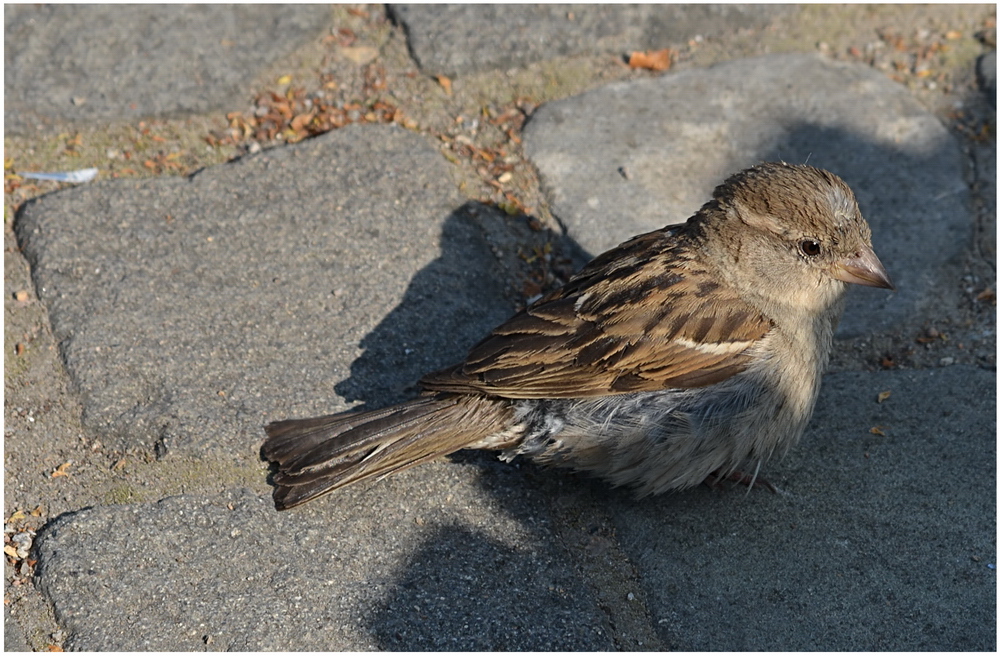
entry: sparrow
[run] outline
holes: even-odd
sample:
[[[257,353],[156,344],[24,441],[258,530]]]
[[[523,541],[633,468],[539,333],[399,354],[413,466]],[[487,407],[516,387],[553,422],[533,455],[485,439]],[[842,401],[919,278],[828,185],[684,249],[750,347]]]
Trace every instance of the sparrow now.
[[[712,199],[685,222],[637,236],[594,259],[570,280],[507,320],[471,349],[464,362],[421,378],[422,397],[378,410],[270,422],[261,455],[275,464],[273,500],[278,510],[290,508],[348,484],[390,474],[464,448],[499,451],[505,461],[521,455],[537,463],[588,472],[614,484],[634,487],[639,497],[730,478],[752,485],[763,462],[783,454],[800,439],[813,410],[849,284],[895,289],[871,245],[871,232],[849,187],[835,174],[806,165],[763,163],[731,176],[715,189]]]

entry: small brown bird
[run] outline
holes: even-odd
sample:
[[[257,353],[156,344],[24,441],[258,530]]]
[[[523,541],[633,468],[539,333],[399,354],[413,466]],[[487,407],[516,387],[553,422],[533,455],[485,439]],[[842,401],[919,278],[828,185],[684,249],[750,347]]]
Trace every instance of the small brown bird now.
[[[422,378],[423,397],[380,410],[270,423],[261,454],[276,463],[274,501],[278,509],[290,508],[341,486],[391,473],[464,448],[499,450],[506,461],[522,454],[535,462],[590,472],[618,485],[633,485],[642,496],[730,477],[752,485],[763,461],[783,453],[799,439],[812,413],[848,283],[895,289],[871,246],[870,231],[848,186],[836,175],[808,166],[766,162],[730,177],[688,222],[635,237],[593,260],[566,284],[503,323],[471,350],[463,363]]]

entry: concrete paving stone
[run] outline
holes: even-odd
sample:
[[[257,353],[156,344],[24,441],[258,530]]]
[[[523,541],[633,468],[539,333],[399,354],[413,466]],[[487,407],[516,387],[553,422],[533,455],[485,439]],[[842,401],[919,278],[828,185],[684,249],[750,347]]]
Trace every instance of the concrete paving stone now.
[[[26,133],[56,121],[76,122],[130,120],[135,118],[205,112],[243,101],[250,81],[272,62],[305,44],[331,22],[329,7],[321,5],[270,6],[266,5],[7,5],[4,12],[5,41],[4,126],[7,132]]]
[[[149,504],[90,508],[55,519],[39,537],[39,587],[53,605],[58,623],[67,634],[66,649],[91,651],[124,650],[350,651],[367,650],[469,651],[564,650],[604,651],[613,648],[607,620],[559,544],[543,500],[532,495],[516,468],[495,461],[483,467],[437,462],[415,469],[378,483],[352,487],[287,513],[275,512],[269,499],[241,489],[216,497],[180,496]]]
[[[801,442],[786,459],[761,473],[783,491],[775,495],[762,490],[719,492],[703,489],[637,502],[621,494],[610,501],[622,547],[635,563],[651,600],[651,612],[663,642],[680,651],[996,651],[996,372],[962,365],[931,370],[848,372],[827,375],[814,418]],[[877,395],[887,391],[892,395],[879,404]]]
[[[624,55],[636,50],[659,49],[693,38],[764,26],[777,15],[796,11],[792,6],[734,5],[547,5],[476,4],[472,5],[389,5],[390,14],[405,28],[411,52],[422,69],[429,74],[461,75],[492,69],[507,69],[558,56],[615,53]]]
[[[997,152],[995,140],[981,143],[977,143],[970,149],[976,172],[976,182],[980,199],[974,252],[985,261],[992,270],[996,270],[997,215]]]
[[[31,651],[21,627],[11,615],[9,608],[5,606],[4,611],[4,652],[26,652]]]
[[[321,137],[201,171],[191,177],[97,183],[53,193],[25,205],[16,226],[41,301],[45,303],[69,373],[82,397],[85,423],[111,448],[152,447],[161,455],[179,449],[195,453],[211,448],[239,459],[256,460],[265,422],[292,416],[310,416],[346,409],[340,398],[382,404],[402,400],[422,374],[461,359],[472,344],[511,313],[495,257],[459,198],[447,161],[422,137],[392,126],[350,126]]]
[[[970,243],[973,227],[963,154],[941,123],[902,87],[867,66],[829,61],[817,55],[781,54],[733,61],[707,68],[667,74],[657,78],[612,84],[540,107],[525,127],[524,149],[538,169],[555,214],[567,225],[569,235],[595,255],[637,234],[685,220],[711,197],[711,190],[730,174],[766,159],[810,164],[836,172],[853,188],[872,228],[874,245],[900,291],[894,294],[872,289],[854,289],[838,334],[843,337],[901,329],[919,322],[923,312],[934,312],[939,284],[953,285],[951,272]]]
[[[981,56],[977,60],[976,67],[977,79],[981,89],[994,108],[996,107],[996,52],[994,51]]]

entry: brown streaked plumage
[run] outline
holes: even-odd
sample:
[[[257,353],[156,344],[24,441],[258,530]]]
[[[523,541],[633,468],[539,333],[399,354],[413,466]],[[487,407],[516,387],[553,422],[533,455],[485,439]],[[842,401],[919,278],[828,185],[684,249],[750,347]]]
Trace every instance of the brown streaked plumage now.
[[[797,441],[811,413],[848,283],[893,287],[870,245],[870,232],[848,187],[836,176],[813,167],[766,163],[732,176],[716,189],[712,199],[685,223],[635,237],[595,259],[567,283],[494,329],[460,364],[422,378],[425,397],[377,411],[271,423],[261,454],[277,464],[274,498],[278,509],[288,508],[349,483],[386,475],[466,447],[501,450],[505,459],[522,454],[538,462],[588,471],[646,494],[690,486],[714,475],[727,475],[742,467],[755,467]]]

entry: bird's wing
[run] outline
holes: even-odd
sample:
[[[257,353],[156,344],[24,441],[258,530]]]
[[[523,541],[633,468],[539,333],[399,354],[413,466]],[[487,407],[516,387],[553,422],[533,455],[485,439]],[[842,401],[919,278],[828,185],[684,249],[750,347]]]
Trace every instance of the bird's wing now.
[[[697,261],[698,250],[675,229],[667,229],[638,236],[596,259],[564,286],[508,320],[472,349],[463,364],[426,376],[421,382],[426,390],[493,395],[508,398],[583,398],[630,392],[705,386],[720,381],[744,369],[750,360],[749,349],[771,330],[771,322],[732,291],[719,284]]]

